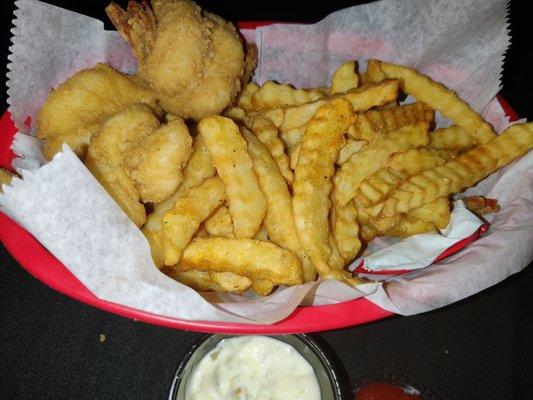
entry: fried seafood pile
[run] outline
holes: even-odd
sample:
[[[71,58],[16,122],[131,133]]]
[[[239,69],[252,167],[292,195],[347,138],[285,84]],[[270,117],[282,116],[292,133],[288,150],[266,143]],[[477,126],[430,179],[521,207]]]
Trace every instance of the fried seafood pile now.
[[[152,0],[151,6],[130,1],[126,11],[113,3],[106,9],[113,23],[133,48],[140,65],[136,76],[127,76],[103,64],[78,72],[49,95],[38,116],[38,136],[44,140],[46,157],[51,158],[65,142],[76,151],[87,167],[147,238],[155,264],[169,276],[198,290],[240,293],[250,289],[260,296],[269,294],[279,285],[295,285],[317,279],[336,279],[355,286],[361,282],[344,268],[377,236],[404,237],[445,228],[450,220],[450,198],[533,148],[533,123],[514,125],[498,136],[491,126],[454,93],[411,68],[370,59],[366,72],[359,74],[357,61],[348,61],[338,68],[327,87],[303,89],[270,81],[260,86],[249,80],[256,63],[256,49],[249,48],[246,55],[234,26],[187,0]],[[475,197],[464,200],[478,214],[498,211],[496,200]],[[435,130],[435,110],[453,120],[452,126]],[[413,104],[398,104],[404,93],[416,99]]]

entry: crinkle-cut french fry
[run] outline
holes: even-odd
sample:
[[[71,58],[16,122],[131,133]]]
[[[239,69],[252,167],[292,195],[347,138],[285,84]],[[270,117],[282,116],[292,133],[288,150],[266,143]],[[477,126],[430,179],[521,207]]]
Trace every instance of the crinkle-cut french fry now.
[[[342,207],[337,206],[334,201],[330,213],[330,219],[333,236],[337,245],[337,247],[343,259],[344,263],[347,263],[355,257],[361,248],[361,243],[358,236],[359,234],[359,226],[357,222],[357,212],[353,201]]]
[[[247,113],[244,109],[234,106],[236,107],[230,107],[223,111],[222,115],[228,118],[230,118],[235,122],[241,124],[245,124],[248,122],[248,118],[249,118]]]
[[[8,171],[3,168],[0,168],[0,193],[2,193],[2,186],[3,184],[8,185],[10,184],[12,180],[15,175]]]
[[[270,109],[274,108],[290,106],[296,106],[316,100],[324,96],[321,92],[312,90],[294,88],[293,86],[286,84],[282,84],[272,81],[266,81],[251,97],[251,102],[254,110]]]
[[[142,226],[146,220],[146,212],[144,206],[140,201],[140,194],[134,182],[127,174],[124,164],[124,152],[135,146],[151,132],[159,127],[159,122],[148,106],[138,104],[131,107],[109,118],[103,125],[101,130],[90,137],[90,143],[85,160],[85,165],[93,175],[128,216],[138,227]]]
[[[302,245],[321,277],[331,277],[332,268],[328,264],[331,253],[330,238],[331,234],[328,218],[330,202],[329,198],[332,188],[332,179],[334,172],[334,163],[340,150],[344,144],[344,134],[349,125],[353,123],[356,117],[351,105],[345,99],[336,99],[319,108],[309,122],[303,139],[293,185],[293,208],[295,225]]]
[[[477,144],[475,137],[459,126],[453,125],[449,127],[437,129],[430,133],[430,142],[428,146],[433,149],[440,150],[465,151],[473,147]]]
[[[355,139],[371,141],[391,131],[394,131],[406,125],[412,125],[421,122],[425,122],[432,124],[434,120],[434,112],[431,108],[424,104],[416,101],[415,103],[394,107],[368,111],[360,115],[357,121],[352,125],[348,131],[349,136]]]
[[[452,120],[457,125],[463,128],[473,136],[478,144],[484,143],[494,137],[495,133],[491,126],[464,101],[459,98],[454,92],[448,89],[443,85],[432,80],[428,77],[411,68],[385,62],[381,62],[381,69],[387,78],[394,78],[399,80],[403,92],[413,96],[418,100],[439,111],[444,115]]]
[[[335,200],[339,206],[345,206],[356,194],[361,182],[382,168],[387,163],[390,156],[394,153],[404,151],[410,148],[417,147],[422,147],[428,144],[428,136],[427,134],[428,124],[423,122],[412,125],[405,126],[396,131],[390,133],[384,138],[378,139],[353,155],[349,160],[342,164],[334,179],[335,185],[334,195]]]
[[[279,136],[287,148],[290,148],[299,144],[302,138],[305,133],[306,127],[308,125],[303,125],[303,126],[292,128],[286,131],[279,131]]]
[[[184,179],[182,171],[192,152],[192,139],[184,122],[179,118],[174,118],[151,133],[135,146],[124,152],[124,163],[127,175],[132,179],[140,194],[142,201],[157,203],[163,201],[175,192]]]
[[[228,209],[224,204],[218,208],[205,220],[204,225],[207,232],[210,236],[217,236],[233,238],[234,237],[233,230],[233,225],[230,214]]]
[[[249,126],[252,131],[257,137],[266,147],[272,156],[282,176],[284,177],[288,184],[292,184],[293,178],[294,178],[293,173],[289,166],[289,158],[285,152],[284,145],[278,136],[278,129],[268,118],[262,117],[257,117],[252,119]]]
[[[253,279],[251,288],[257,295],[262,296],[266,296],[270,294],[273,290],[276,285],[272,282],[268,280],[260,279]]]
[[[297,255],[290,251],[269,242],[250,239],[236,239],[214,237],[210,238],[195,238],[184,251],[181,259],[177,267],[180,271],[194,270],[224,272],[230,272],[253,279],[263,279],[271,281],[275,284],[294,285],[302,283],[302,268]]]
[[[360,236],[363,242],[368,243],[372,241],[378,234],[374,228],[372,226],[368,225],[361,225],[360,228]]]
[[[260,227],[256,234],[254,235],[253,239],[263,241],[270,241],[269,238],[268,232],[264,224],[264,222]]]
[[[427,150],[435,155],[448,161],[456,157],[459,155],[459,151],[455,150],[439,150],[432,148],[427,147]]]
[[[250,82],[245,86],[241,92],[237,97],[235,104],[238,107],[246,111],[253,110],[253,105],[251,100],[254,93],[259,90],[259,86],[254,82]]]
[[[340,65],[334,74],[331,81],[330,90],[330,95],[347,92],[347,91],[358,87],[359,83],[358,67],[358,63],[355,61],[349,61]]]
[[[285,180],[278,169],[274,160],[266,147],[259,141],[257,137],[247,130],[243,128],[242,133],[248,145],[248,149],[253,161],[255,170],[259,179],[259,183],[264,194],[267,204],[267,212],[264,220],[263,225],[268,233],[268,238],[274,243],[287,249],[292,251],[298,255],[302,263],[304,270],[304,281],[310,281],[315,279],[316,271],[314,267],[310,262],[301,244],[295,227],[292,206],[292,199]]]
[[[254,170],[252,160],[248,152],[246,142],[242,136],[238,127],[231,119],[220,116],[211,116],[203,119],[198,125],[199,132],[205,139],[207,147],[219,176],[226,186],[227,203],[233,222],[234,234],[236,238],[250,238],[254,236],[262,222],[266,213],[266,204],[263,193],[260,188],[257,176]]]
[[[362,76],[363,83],[374,83],[379,82],[387,78],[381,69],[381,65],[379,60],[372,59],[368,61],[366,70]]]
[[[240,293],[245,291],[252,285],[252,281],[248,278],[232,274],[233,276],[226,275],[226,280],[222,282],[226,284],[223,287],[213,280],[210,273],[205,271],[190,270],[188,271],[179,271],[172,269],[165,269],[164,272],[170,277],[185,285],[202,292],[208,291],[221,292],[233,292]],[[222,280],[220,275],[217,280]]]
[[[201,223],[218,207],[225,201],[225,186],[221,179],[217,177],[213,177],[207,179],[199,185],[192,188],[185,196],[178,198],[172,208],[163,214],[163,224],[160,232],[164,256],[164,265],[171,266],[177,264],[181,256],[183,250],[189,243],[198,229]]]
[[[299,154],[301,149],[301,142],[300,142],[289,148],[288,154],[289,152],[290,166],[291,170],[295,171],[298,163]]]
[[[218,272],[210,271],[209,276],[213,282],[219,285],[221,289],[225,292],[236,293],[240,293],[251,287],[253,283],[251,279],[247,277],[234,274],[230,272]]]
[[[343,270],[345,263],[343,258],[339,250],[338,246],[332,232],[329,237],[329,244],[331,251],[328,261],[328,265],[331,269],[336,270]]]
[[[393,227],[384,232],[378,232],[381,234],[403,238],[417,234],[429,232],[435,232],[439,229],[443,229],[448,225],[450,217],[450,203],[446,197],[442,197],[435,199],[432,203],[425,204],[421,207],[413,210],[408,214],[401,214],[399,222]]]
[[[467,208],[474,213],[479,216],[486,215],[484,214],[498,212],[500,209],[497,199],[486,198],[482,196],[468,196],[462,198]]]
[[[443,165],[422,172],[410,178],[391,193],[387,199],[375,206],[382,206],[379,218],[383,220],[398,213],[406,213],[427,203],[431,202],[438,197],[445,197],[473,185],[495,171],[527,153],[533,146],[533,122],[524,124],[516,124],[508,128],[500,135],[483,144],[476,147],[462,154]]]
[[[173,195],[164,201],[156,204],[151,214],[148,215],[146,223],[141,230],[149,242],[152,256],[154,262],[159,268],[163,266],[164,255],[159,232],[160,232],[163,224],[163,217],[164,213],[172,208],[177,199],[188,193],[191,188],[200,184],[206,179],[215,175],[216,171],[209,154],[204,139],[201,135],[196,135],[193,140],[193,151],[183,171],[184,180]]]
[[[336,99],[342,98],[350,102],[355,112],[363,112],[373,107],[386,104],[396,99],[398,95],[399,87],[399,82],[393,79],[365,85],[359,87],[337,95],[321,98],[312,102],[297,106],[274,109],[262,114],[273,121],[280,130],[281,134],[295,128],[300,128],[306,125],[311,118],[320,107]]]
[[[356,202],[365,207],[370,206],[379,202],[387,196],[389,192],[397,187],[409,177],[422,171],[445,163],[446,159],[442,158],[437,154],[424,148],[422,149],[410,149],[403,152],[393,154],[389,159],[388,166],[381,169],[362,181],[357,191],[355,198]]]
[[[368,142],[363,140],[355,140],[350,138],[346,140],[346,144],[340,149],[339,155],[336,161],[337,164],[340,165],[347,161],[352,155],[358,152],[368,144]]]

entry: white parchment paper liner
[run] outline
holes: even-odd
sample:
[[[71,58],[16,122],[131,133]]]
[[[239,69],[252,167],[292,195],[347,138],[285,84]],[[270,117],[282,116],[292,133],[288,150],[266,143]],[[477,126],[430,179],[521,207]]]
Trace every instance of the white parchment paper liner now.
[[[298,304],[330,304],[363,296],[391,311],[410,314],[439,307],[484,289],[524,267],[531,258],[532,220],[527,211],[532,199],[531,155],[489,178],[494,185],[488,195],[499,198],[502,207],[488,235],[453,258],[403,277],[388,285],[386,292],[379,283],[364,284],[354,289],[338,282],[320,282],[280,289],[267,298],[251,299],[242,296],[214,294],[201,295],[158,272],[150,258],[148,246],[141,233],[125,216],[68,148],[43,167],[44,160],[35,139],[19,133],[12,147],[20,157],[14,163],[23,176],[0,196],[0,209],[27,229],[77,276],[97,297],[169,317],[199,320],[272,323],[289,315]],[[414,66],[454,89],[479,110],[485,107],[486,115],[499,131],[508,125],[497,102],[491,101],[498,91],[504,53],[509,43],[506,20],[506,0],[434,1],[409,0],[400,2],[386,0],[340,11],[313,26],[276,25],[243,32],[246,38],[254,38],[260,50],[260,64],[255,80],[277,79],[301,86],[325,85],[337,64],[348,59],[379,58]],[[116,33],[104,31],[102,22],[33,0],[17,0],[8,77],[9,110],[21,132],[34,133],[23,124],[28,116],[33,120],[48,91],[78,70],[104,61],[125,72],[135,71],[135,61],[129,48]]]

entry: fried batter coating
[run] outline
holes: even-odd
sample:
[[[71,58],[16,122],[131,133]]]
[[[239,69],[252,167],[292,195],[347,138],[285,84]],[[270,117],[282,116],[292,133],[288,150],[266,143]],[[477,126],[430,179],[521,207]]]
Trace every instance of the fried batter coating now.
[[[244,72],[244,54],[243,45],[233,25],[213,14],[204,11],[191,0],[151,0],[151,7],[146,3],[129,2],[127,10],[123,10],[116,3],[111,3],[106,9],[107,14],[119,32],[132,46],[139,63],[138,76],[147,82],[158,98],[163,109],[168,112],[183,118],[192,118],[198,120],[208,115],[217,114],[232,103],[241,86],[240,80]]]
[[[117,113],[136,103],[143,103],[156,108],[156,97],[146,88],[139,85],[137,81],[126,75],[118,72],[105,64],[97,64],[95,67],[79,71],[51,92],[39,112],[37,118],[37,137],[44,140],[44,154],[48,159],[61,150],[62,143],[67,143],[82,160],[85,156],[91,135],[100,131],[105,121]]]
[[[184,179],[182,171],[192,152],[192,140],[187,127],[181,119],[175,118],[155,131],[143,140],[139,145],[125,152],[124,162],[127,174],[133,179],[143,201],[157,203],[163,201],[175,191]]]

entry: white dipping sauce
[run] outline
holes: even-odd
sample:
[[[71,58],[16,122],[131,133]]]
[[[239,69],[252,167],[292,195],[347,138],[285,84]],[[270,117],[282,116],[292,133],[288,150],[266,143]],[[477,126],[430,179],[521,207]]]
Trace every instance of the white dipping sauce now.
[[[290,345],[278,340],[262,336],[245,336],[224,339],[218,343],[216,347],[207,353],[193,369],[187,383],[185,400],[320,400],[320,388],[312,366]]]

